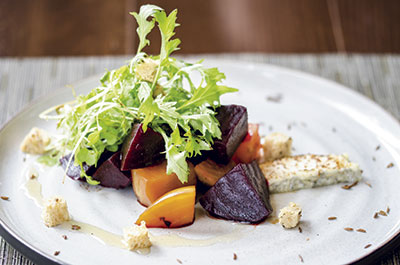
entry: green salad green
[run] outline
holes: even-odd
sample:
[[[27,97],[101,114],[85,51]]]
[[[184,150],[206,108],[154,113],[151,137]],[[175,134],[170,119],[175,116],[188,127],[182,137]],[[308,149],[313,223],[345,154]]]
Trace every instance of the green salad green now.
[[[205,68],[200,61],[194,64],[181,61],[171,57],[171,53],[179,49],[180,40],[173,37],[175,33],[177,14],[177,10],[172,11],[168,16],[162,8],[152,5],[145,5],[140,8],[139,13],[131,12],[138,24],[137,33],[139,37],[139,43],[137,52],[130,63],[112,71],[107,71],[101,79],[101,85],[93,89],[89,94],[77,96],[75,101],[55,107],[43,113],[41,117],[45,119],[57,119],[57,127],[60,132],[52,146],[52,150],[40,160],[48,164],[58,160],[60,156],[70,152],[74,154],[75,165],[96,165],[102,153],[107,150],[116,152],[132,127],[133,123],[142,123],[144,131],[149,127],[162,135],[165,142],[165,153],[167,161],[167,174],[176,173],[181,182],[187,182],[189,171],[186,159],[198,155],[203,151],[210,150],[215,138],[219,139],[221,135],[219,124],[215,116],[215,108],[220,105],[220,95],[238,90],[219,84],[226,76],[216,68]],[[152,30],[157,25],[161,34],[161,43],[160,54],[156,56],[146,54],[143,50],[150,42],[146,37]],[[99,183],[81,170],[88,183],[93,184]],[[199,83],[192,80],[193,73],[201,77]],[[56,115],[50,115],[54,110]]]

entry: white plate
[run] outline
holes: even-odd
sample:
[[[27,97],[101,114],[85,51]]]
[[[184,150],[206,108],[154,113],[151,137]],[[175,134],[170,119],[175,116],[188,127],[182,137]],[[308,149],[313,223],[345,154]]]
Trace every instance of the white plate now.
[[[37,115],[46,108],[72,99],[71,90],[65,88],[36,102],[13,119],[0,131],[0,195],[10,197],[10,201],[0,201],[1,208],[0,213],[2,235],[21,251],[37,262],[52,262],[79,264],[178,264],[177,258],[185,264],[277,264],[300,263],[300,254],[306,264],[350,263],[366,256],[386,244],[399,233],[400,207],[399,201],[400,125],[380,107],[368,99],[337,84],[303,73],[267,65],[231,62],[217,60],[205,62],[211,66],[218,66],[227,76],[227,84],[241,89],[239,93],[223,96],[223,104],[235,103],[245,105],[248,109],[250,122],[261,123],[261,132],[266,135],[271,130],[287,133],[294,138],[294,153],[338,154],[347,152],[352,161],[359,163],[364,172],[363,177],[373,188],[362,182],[350,190],[344,190],[338,185],[271,196],[275,212],[292,201],[303,206],[303,217],[301,222],[302,234],[297,229],[285,230],[278,224],[264,223],[257,226],[234,226],[229,222],[199,216],[193,225],[184,228],[168,230],[150,229],[153,234],[177,234],[190,238],[212,238],[218,235],[231,234],[232,229],[239,229],[238,239],[201,247],[176,247],[154,246],[148,256],[106,245],[92,237],[78,232],[59,228],[47,228],[42,223],[39,209],[32,200],[28,199],[21,187],[25,182],[24,169],[29,162],[23,162],[23,155],[19,150],[19,145],[26,133],[34,126],[54,131],[55,123],[40,120]],[[72,215],[75,220],[86,222],[118,234],[122,234],[122,228],[134,222],[144,208],[138,204],[132,190],[128,188],[122,191],[92,188],[89,192],[78,183],[68,179],[62,184],[63,169],[39,167],[39,181],[43,184],[43,196],[60,195],[66,198]],[[73,86],[79,94],[86,93],[97,84],[98,76],[77,83]],[[391,211],[387,217],[372,218],[376,211],[385,210],[389,206]],[[367,233],[345,231],[344,227],[363,228]],[[280,102],[271,102],[267,98],[282,95]],[[328,221],[329,216],[336,216],[338,220]],[[57,250],[61,251],[57,257],[52,254]],[[68,240],[61,239],[63,234],[68,235]],[[385,167],[392,162],[395,166],[391,168]],[[233,253],[237,254],[237,260],[233,260]],[[372,244],[368,249],[363,248],[368,244]]]

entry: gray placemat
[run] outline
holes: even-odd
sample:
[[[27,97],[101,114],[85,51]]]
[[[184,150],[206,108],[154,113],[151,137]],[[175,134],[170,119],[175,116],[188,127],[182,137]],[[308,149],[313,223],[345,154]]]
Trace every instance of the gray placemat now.
[[[256,62],[273,64],[308,72],[340,83],[365,95],[375,101],[398,119],[400,119],[400,56],[386,55],[276,55],[254,54],[220,54],[218,55],[202,55],[201,58],[219,58],[231,60]],[[91,75],[102,72],[106,69],[112,69],[120,66],[130,58],[128,57],[91,57],[18,59],[4,58],[0,59],[0,127],[33,100],[55,89],[85,78]],[[0,264],[34,264],[15,250],[1,238],[0,249]],[[400,249],[396,249],[384,256],[380,264],[400,264]]]

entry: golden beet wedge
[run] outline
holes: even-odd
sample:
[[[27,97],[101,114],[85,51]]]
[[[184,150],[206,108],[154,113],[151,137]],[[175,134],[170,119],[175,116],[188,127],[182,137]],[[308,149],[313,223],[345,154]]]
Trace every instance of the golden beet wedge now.
[[[131,171],[132,175],[132,186],[137,198],[141,204],[145,206],[149,206],[155,202],[159,198],[166,193],[177,188],[185,186],[196,185],[196,177],[194,171],[194,166],[188,162],[190,171],[188,178],[188,182],[184,183],[181,183],[176,174],[166,174],[166,170],[167,162],[165,161],[158,165],[148,167],[139,169],[135,169]]]
[[[135,223],[140,225],[141,221],[145,221],[147,227],[170,228],[176,228],[191,224],[194,220],[194,211],[196,192],[195,186],[186,186],[171,191],[165,194],[157,200],[142,213]]]
[[[222,177],[226,174],[236,165],[234,161],[232,160],[226,165],[216,163],[210,159],[208,159],[195,166],[194,170],[200,182],[201,182],[211,187],[212,186]]]

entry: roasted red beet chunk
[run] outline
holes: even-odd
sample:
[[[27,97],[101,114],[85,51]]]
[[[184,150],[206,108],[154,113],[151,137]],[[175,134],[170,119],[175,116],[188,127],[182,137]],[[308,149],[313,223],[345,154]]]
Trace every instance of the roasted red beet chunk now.
[[[210,156],[214,161],[220,164],[228,164],[237,148],[243,140],[247,133],[248,129],[248,117],[247,110],[245,107],[237,105],[223,105],[217,109],[217,113],[216,117],[220,124],[220,128],[222,133],[222,138],[215,140],[213,147],[213,151],[211,151]]]
[[[166,157],[162,153],[165,149],[164,141],[161,135],[148,127],[145,133],[142,128],[142,124],[134,124],[131,132],[126,138],[123,143],[121,150],[122,155],[121,168],[122,171],[139,168],[143,168],[157,163],[162,161]]]
[[[229,220],[252,223],[259,223],[269,216],[273,210],[269,201],[269,192],[266,180],[257,163],[255,161],[249,164],[238,164],[229,172],[217,181],[215,185],[208,190],[200,200],[200,204],[213,216]]]
[[[107,187],[116,188],[114,189],[125,188],[131,184],[131,175],[129,171],[121,172],[120,169],[121,161],[120,156],[120,152],[116,152],[118,153],[113,154],[109,159],[102,163],[100,167],[96,171],[93,175],[93,179],[99,181],[102,186]]]

